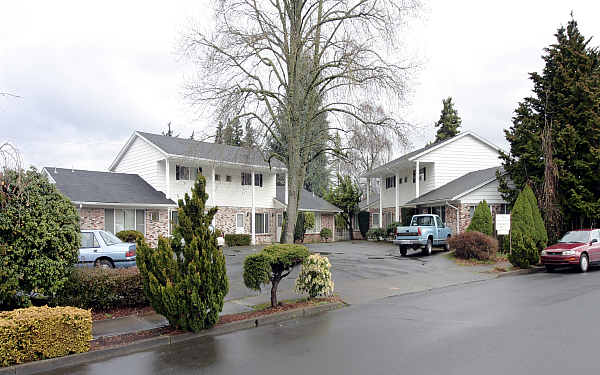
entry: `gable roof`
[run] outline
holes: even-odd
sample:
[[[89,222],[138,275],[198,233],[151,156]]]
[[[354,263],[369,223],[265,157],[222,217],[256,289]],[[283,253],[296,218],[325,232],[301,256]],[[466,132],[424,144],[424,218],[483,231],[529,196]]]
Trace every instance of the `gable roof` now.
[[[55,183],[57,188],[74,203],[97,203],[120,204],[173,206],[177,205],[171,200],[166,198],[164,193],[156,190],[137,174],[131,174],[68,169],[49,167],[44,167],[45,171]]]
[[[333,212],[342,212],[342,210],[318,196],[312,193],[305,189],[301,189],[301,195],[299,209],[301,211]],[[285,186],[276,186],[276,198],[279,202],[284,203],[285,201]]]
[[[464,137],[470,136],[490,147],[497,150],[501,150],[499,147],[490,142],[471,131],[466,131],[460,133],[457,135],[444,141],[427,145],[423,147],[403,155],[398,158],[391,161],[372,170],[371,172],[367,173],[363,177],[370,177],[375,176],[383,172],[388,172],[397,165],[403,162],[415,160],[439,148],[443,147]]]
[[[278,169],[286,169],[285,165],[281,161],[274,159],[271,160],[270,164],[264,160],[263,155],[256,149],[199,141],[177,137],[173,137],[150,133],[136,131],[132,136],[108,169],[111,170],[115,167],[123,156],[135,137],[139,137],[144,140],[157,149],[167,157],[177,157],[197,159],[249,166],[260,167],[270,167]]]
[[[406,203],[406,205],[416,205],[444,201],[450,201],[458,199],[462,196],[487,184],[495,180],[497,170],[501,175],[505,173],[502,167],[494,167],[486,169],[480,170],[468,173],[440,187],[418,197]]]

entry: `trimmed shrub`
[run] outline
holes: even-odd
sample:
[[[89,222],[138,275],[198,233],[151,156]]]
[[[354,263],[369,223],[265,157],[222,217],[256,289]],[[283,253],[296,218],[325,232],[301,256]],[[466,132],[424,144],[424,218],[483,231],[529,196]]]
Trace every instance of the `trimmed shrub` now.
[[[251,243],[251,236],[248,234],[225,234],[224,238],[227,245],[228,246],[249,246]]]
[[[316,224],[315,221],[315,214],[312,212],[304,212],[304,227],[307,229],[314,229]]]
[[[120,239],[125,242],[132,243],[137,243],[138,239],[142,241],[144,240],[144,236],[142,233],[135,230],[125,230],[117,233],[116,232],[116,236]]]
[[[141,277],[136,267],[124,269],[92,268],[77,268],[73,269],[65,285],[53,299],[52,304],[63,306],[72,306],[99,311],[106,311],[117,308],[146,306],[150,304],[144,293]]]
[[[367,233],[369,229],[370,214],[366,211],[361,211],[358,213],[359,229],[363,238],[367,238]]]
[[[495,258],[498,250],[498,241],[494,238],[480,232],[470,231],[453,236],[448,240],[450,248],[454,250],[454,253],[457,258],[466,259],[470,259],[487,260]]]
[[[468,232],[479,232],[489,236],[493,236],[493,221],[490,209],[485,199],[476,206],[473,217],[469,225],[466,230]]]
[[[145,294],[156,312],[165,316],[173,327],[196,332],[214,325],[218,321],[219,313],[223,310],[224,299],[229,289],[224,254],[217,248],[217,237],[210,229],[210,225],[217,210],[216,206],[206,211],[206,203],[208,196],[205,191],[206,183],[204,176],[199,175],[192,189],[192,198],[186,192],[184,200],[179,199],[178,220],[170,244],[166,238],[160,237],[157,248],[153,249],[144,243],[138,243],[138,247],[136,260],[140,273]]]
[[[322,228],[320,232],[320,237],[325,240],[326,243],[329,238],[332,238],[332,233],[331,229],[327,228]]]
[[[548,237],[544,222],[541,215],[537,200],[533,191],[529,185],[525,185],[524,192],[530,205],[533,219],[533,224],[535,231],[533,239],[536,243],[536,245],[539,251],[543,250],[547,245],[548,241]]]
[[[34,293],[50,296],[59,291],[66,281],[70,269],[77,261],[80,240],[79,215],[70,201],[56,189],[55,185],[50,183],[44,175],[33,168],[25,172],[7,171],[4,175],[0,175],[0,188],[3,198],[0,202],[0,282],[0,310],[31,305],[30,296]]]
[[[58,357],[76,353],[88,352],[92,336],[92,319],[90,311],[72,307],[52,307],[43,306],[18,309],[12,311],[0,313],[0,360],[3,367],[26,362]]]
[[[271,306],[276,307],[278,303],[277,300],[277,289],[280,281],[290,273],[292,268],[302,263],[310,254],[307,248],[303,245],[291,244],[274,244],[266,247],[258,253],[249,255],[244,261],[243,270],[243,274],[244,284],[251,289],[261,291],[261,285],[271,283]]]
[[[294,232],[294,242],[300,242],[300,243],[304,242],[304,238],[306,230],[305,221],[305,216],[304,212],[298,212],[297,221],[295,225]]]
[[[307,293],[311,299],[319,296],[328,296],[333,294],[334,286],[330,269],[331,265],[327,257],[322,256],[318,254],[312,254],[303,261],[301,270],[295,284],[295,289],[298,294]]]
[[[394,222],[390,224],[389,224],[386,229],[386,234],[388,237],[393,235],[395,231],[398,226],[402,226],[400,222]]]
[[[367,231],[366,238],[369,239],[373,239],[379,241],[383,238],[386,237],[386,230],[382,228],[372,228]]]
[[[522,268],[527,268],[531,265],[539,263],[539,253],[536,238],[537,238],[533,215],[533,208],[528,197],[527,189],[531,190],[527,185],[524,190],[520,192],[512,210],[511,217],[512,252],[508,257],[509,261],[515,266]]]

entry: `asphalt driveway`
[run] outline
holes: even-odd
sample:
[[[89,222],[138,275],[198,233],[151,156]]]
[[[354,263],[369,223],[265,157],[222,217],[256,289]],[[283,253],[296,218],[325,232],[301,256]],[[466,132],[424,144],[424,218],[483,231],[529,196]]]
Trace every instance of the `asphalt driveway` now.
[[[390,243],[363,241],[343,241],[341,242],[310,244],[307,245],[311,252],[318,252],[330,259],[336,294],[340,295],[345,301],[352,304],[365,303],[385,297],[463,283],[494,278],[495,275],[485,271],[490,270],[489,266],[466,267],[457,265],[440,250],[435,250],[431,256],[422,257],[420,252],[410,252],[407,257],[401,257],[396,246]],[[261,293],[247,289],[244,285],[242,276],[243,262],[246,256],[258,251],[263,247],[233,247],[224,249],[231,290],[225,300],[247,304],[262,303],[270,299],[269,289],[264,287]],[[280,300],[298,297],[294,292],[294,281],[299,271],[299,267],[280,283],[279,292]]]

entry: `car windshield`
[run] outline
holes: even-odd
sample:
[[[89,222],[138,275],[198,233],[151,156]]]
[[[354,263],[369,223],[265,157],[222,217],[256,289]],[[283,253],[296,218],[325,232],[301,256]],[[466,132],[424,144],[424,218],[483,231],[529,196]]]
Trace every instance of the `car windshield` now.
[[[434,226],[434,221],[433,216],[416,216],[414,217],[413,217],[411,222],[411,226]]]
[[[588,231],[570,231],[572,232],[567,232],[559,241],[559,243],[584,243],[589,241],[590,236],[590,232]]]
[[[116,244],[124,242],[114,235],[112,233],[103,231],[99,231],[99,233],[102,238],[106,244],[110,246]]]

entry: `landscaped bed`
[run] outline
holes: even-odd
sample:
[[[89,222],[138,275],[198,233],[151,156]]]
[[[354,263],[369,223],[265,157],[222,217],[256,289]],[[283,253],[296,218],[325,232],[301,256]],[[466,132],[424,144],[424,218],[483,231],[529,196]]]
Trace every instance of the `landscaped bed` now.
[[[255,310],[241,313],[224,315],[220,317],[215,327],[234,322],[248,319],[252,319],[291,310],[300,310],[304,308],[330,303],[344,303],[338,296],[331,297],[316,298],[311,300],[303,298],[302,299],[285,301],[281,303],[275,308],[270,307],[270,304],[258,305],[254,306]],[[90,351],[103,349],[130,344],[136,341],[162,335],[178,335],[186,332],[167,326],[148,330],[135,332],[126,334],[100,338],[92,340],[90,344]],[[121,309],[115,311],[95,314],[94,320],[100,320],[126,316],[128,315],[119,315],[125,309]],[[142,309],[132,310],[135,312],[129,315],[149,314],[154,312],[150,306]],[[100,314],[110,315],[111,317],[102,317]]]

